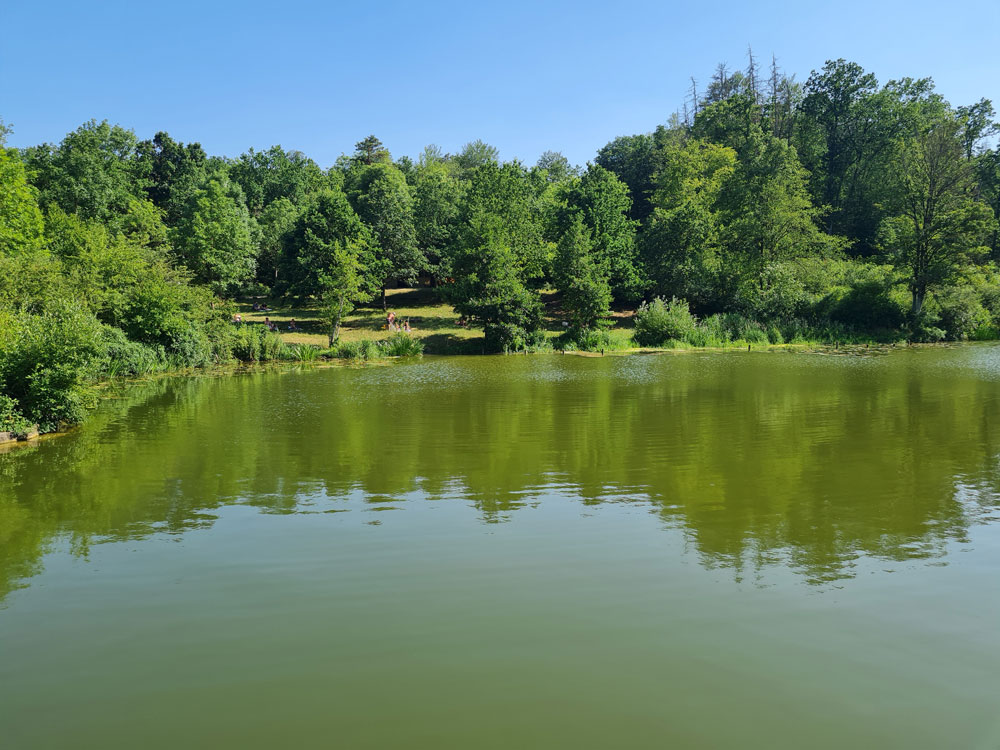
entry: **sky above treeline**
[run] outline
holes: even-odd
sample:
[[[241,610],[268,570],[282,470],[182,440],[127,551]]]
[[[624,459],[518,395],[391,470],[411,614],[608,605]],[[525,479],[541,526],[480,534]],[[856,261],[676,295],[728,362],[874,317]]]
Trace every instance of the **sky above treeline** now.
[[[1000,108],[1000,55],[996,54],[1000,1],[980,0],[951,4],[925,0],[846,0],[835,3],[767,2],[533,2],[518,0],[495,4],[460,2],[199,2],[143,3],[111,1],[96,3],[35,1],[7,4],[0,55],[0,118],[15,129],[8,146],[55,142],[90,118],[122,124],[144,139],[163,129],[181,141],[199,141],[210,154],[232,156],[277,144],[304,152],[325,168],[369,133],[375,133],[395,156],[416,156],[431,142],[452,153],[478,137],[499,148],[501,157],[533,163],[544,150],[559,150],[578,165],[593,159],[597,149],[616,136],[649,131],[682,107],[693,77],[704,87],[719,61],[744,69],[748,44],[765,66],[775,54],[782,69],[803,81],[826,60],[842,57],[859,63],[883,82],[905,76],[934,78],[938,91],[956,106],[988,97]]]

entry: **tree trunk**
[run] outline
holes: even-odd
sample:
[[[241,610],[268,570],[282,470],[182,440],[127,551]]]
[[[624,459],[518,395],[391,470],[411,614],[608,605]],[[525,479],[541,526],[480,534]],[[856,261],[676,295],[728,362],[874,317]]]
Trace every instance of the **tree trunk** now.
[[[344,298],[340,297],[339,306],[336,315],[331,322],[331,329],[328,335],[328,342],[329,348],[332,348],[339,335],[339,330],[343,313],[344,302]]]
[[[386,286],[384,283],[382,286],[382,297],[383,311],[387,311],[387,299]]]
[[[922,285],[911,287],[912,298],[911,313],[914,317],[919,315],[922,310],[926,295],[926,287]]]

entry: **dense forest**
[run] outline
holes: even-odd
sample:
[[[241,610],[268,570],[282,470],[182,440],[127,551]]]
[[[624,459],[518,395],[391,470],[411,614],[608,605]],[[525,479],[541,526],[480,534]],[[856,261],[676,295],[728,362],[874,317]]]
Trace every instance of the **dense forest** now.
[[[22,432],[30,423],[49,429],[79,420],[94,396],[88,385],[98,378],[228,362],[313,356],[259,326],[233,326],[234,299],[294,300],[317,309],[335,346],[340,322],[358,304],[379,304],[388,285],[429,284],[468,324],[483,329],[486,350],[515,351],[551,345],[542,332],[542,290],[553,290],[566,326],[562,342],[580,348],[599,348],[608,339],[612,310],[635,310],[629,335],[641,346],[749,341],[843,340],[924,341],[996,338],[1000,319],[1000,151],[990,147],[998,130],[989,100],[954,106],[937,93],[930,78],[881,83],[855,63],[831,60],[802,84],[776,67],[761,68],[751,54],[746,69],[732,72],[721,64],[701,90],[694,79],[685,108],[653,131],[614,138],[584,167],[573,166],[558,150],[544,153],[535,166],[500,160],[496,149],[477,139],[453,155],[430,145],[417,158],[393,157],[374,135],[325,170],[302,153],[277,146],[231,158],[209,156],[198,143],[180,143],[163,131],[147,141],[108,121],[85,123],[58,143],[14,150],[3,145],[7,131],[0,122],[0,431]]]

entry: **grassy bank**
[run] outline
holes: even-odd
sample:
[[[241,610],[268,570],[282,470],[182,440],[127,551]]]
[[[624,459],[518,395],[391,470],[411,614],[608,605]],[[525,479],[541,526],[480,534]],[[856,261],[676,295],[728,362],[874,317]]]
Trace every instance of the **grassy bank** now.
[[[876,336],[856,334],[846,329],[829,327],[814,329],[756,325],[733,316],[731,320],[712,320],[683,338],[667,341],[662,346],[642,346],[634,340],[634,310],[626,309],[614,311],[610,328],[575,339],[568,333],[556,294],[549,292],[542,295],[544,306],[543,329],[546,348],[574,351],[619,352],[700,349],[764,349],[776,347],[808,349],[822,347],[887,345],[906,342],[897,335]],[[484,342],[482,330],[459,326],[459,316],[450,305],[442,301],[433,288],[414,288],[387,291],[387,309],[393,311],[400,321],[410,320],[413,338],[421,343],[426,354],[484,354]],[[280,337],[288,346],[309,346],[327,355],[327,333],[316,307],[275,305],[267,311],[253,311],[251,301],[242,301],[237,307],[245,322],[262,325],[266,319],[277,325]],[[393,333],[386,328],[386,313],[378,300],[356,310],[343,321],[338,344],[348,352],[366,342],[386,341]],[[293,333],[287,329],[293,319],[298,330]]]

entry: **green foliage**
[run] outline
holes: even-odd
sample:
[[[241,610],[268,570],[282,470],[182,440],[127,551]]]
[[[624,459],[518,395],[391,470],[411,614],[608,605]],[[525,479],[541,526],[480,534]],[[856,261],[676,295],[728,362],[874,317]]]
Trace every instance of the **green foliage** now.
[[[175,230],[173,239],[179,256],[199,282],[207,284],[219,295],[231,294],[242,284],[253,276],[256,265],[255,227],[252,223],[238,186],[226,180],[209,179],[207,183],[193,193]]]
[[[635,341],[641,346],[661,346],[671,340],[683,340],[694,332],[697,323],[696,318],[690,313],[687,301],[675,298],[667,302],[658,297],[648,303],[644,303],[635,314]]]
[[[303,344],[286,347],[283,352],[282,358],[301,362],[305,363],[317,361],[320,357],[322,351],[317,347]]]
[[[975,289],[969,286],[949,286],[942,289],[934,296],[932,310],[936,318],[936,324],[944,333],[944,338],[954,341],[967,339],[973,337],[976,331],[981,331],[989,327],[992,323],[990,315],[983,305],[981,300]]]
[[[102,327],[95,317],[77,303],[53,299],[43,312],[15,314],[0,311],[0,392],[17,402],[24,417],[45,431],[53,430],[63,423],[73,423],[80,420],[94,399],[85,385],[95,372],[104,353]]]
[[[378,343],[385,357],[386,356],[395,357],[410,356],[417,356],[423,353],[424,346],[420,340],[405,332],[394,332],[386,339]]]
[[[841,284],[835,287],[821,305],[826,308],[826,315],[829,319],[859,331],[900,330],[905,323],[905,310],[892,292],[898,284],[898,275],[892,267],[869,264],[852,263],[848,266],[846,275]]]
[[[557,341],[559,349],[597,352],[612,351],[624,351],[633,347],[634,343],[630,332],[622,330],[592,329],[573,331],[568,331]]]
[[[567,210],[563,221],[564,231],[579,213],[591,233],[594,260],[606,276],[616,299],[620,301],[634,301],[640,296],[645,284],[639,265],[635,244],[636,222],[628,218],[632,202],[627,186],[611,172],[598,165],[589,165],[582,177],[566,191]]]
[[[417,160],[393,157],[373,135],[325,172],[303,154],[276,146],[230,159],[208,156],[198,143],[178,143],[163,131],[143,142],[121,127],[90,120],[57,144],[21,150],[0,148],[0,390],[5,419],[35,420],[48,429],[79,418],[91,399],[88,384],[94,379],[237,360],[315,359],[315,348],[282,346],[280,338],[257,327],[231,325],[234,308],[218,298],[254,288],[256,295],[293,297],[322,308],[332,353],[358,359],[416,354],[421,342],[401,334],[379,343],[336,344],[342,318],[393,280],[411,283],[424,273],[467,322],[484,330],[485,346],[471,341],[469,350],[514,351],[546,349],[540,290],[555,285],[560,312],[570,324],[559,345],[598,351],[629,346],[628,333],[604,330],[611,309],[650,299],[636,314],[635,342],[655,346],[761,346],[781,342],[984,338],[1000,331],[1000,156],[985,140],[997,130],[989,100],[953,107],[935,92],[930,79],[902,79],[882,85],[854,63],[836,59],[812,74],[803,87],[774,68],[765,84],[753,65],[743,74],[719,68],[693,109],[646,134],[620,136],[602,148],[582,173],[556,151],[544,153],[535,168],[499,160],[496,148],[473,140],[454,156],[429,146]]]
[[[363,361],[376,360],[385,356],[385,350],[379,346],[377,341],[369,339],[364,339],[355,341],[338,343],[335,347],[331,347],[331,353],[338,358]]]
[[[653,210],[640,242],[641,256],[656,293],[661,296],[678,296],[689,300],[699,308],[709,307],[716,293],[716,277],[719,271],[719,240],[720,222],[717,203],[722,186],[733,174],[737,158],[734,149],[690,138],[685,144],[669,140],[659,152],[660,168],[656,175],[656,189],[652,199]]]
[[[229,176],[241,189],[246,198],[246,205],[252,216],[259,218],[274,202],[282,200],[294,205],[301,205],[309,195],[321,189],[327,183],[322,171],[314,161],[298,151],[286,151],[278,145],[264,151],[256,151],[252,148],[238,158],[229,168]]]
[[[405,178],[397,167],[389,163],[377,161],[351,171],[348,176],[348,193],[359,216],[371,230],[378,247],[376,256],[385,277],[411,283],[426,266],[426,260],[417,243],[411,194]]]
[[[385,265],[375,257],[375,242],[370,231],[362,222],[341,190],[332,188],[316,193],[305,206],[294,227],[286,236],[282,264],[286,290],[300,296],[315,295],[323,303],[330,347],[336,341],[343,316],[349,313],[355,304],[370,300],[373,292],[384,280]]]
[[[232,345],[232,356],[241,362],[253,363],[258,362],[275,361],[287,358],[286,351],[286,346],[278,334],[262,326],[252,325],[242,325],[237,328]]]
[[[628,187],[632,200],[630,217],[637,221],[644,221],[649,215],[652,209],[650,198],[654,188],[655,161],[654,157],[655,145],[653,137],[647,134],[642,135],[624,136],[617,138],[600,149],[596,158],[596,164],[613,173]]]
[[[472,323],[483,327],[487,349],[497,352],[519,350],[530,346],[541,323],[541,308],[537,293],[528,289],[523,280],[523,266],[517,254],[504,240],[511,235],[496,217],[477,217],[470,222],[470,236],[482,237],[481,243],[455,254],[451,260],[455,282],[445,287],[445,292],[457,311]]]
[[[0,394],[0,432],[4,432],[21,437],[26,436],[32,428],[33,424],[21,414],[18,402],[14,399],[8,396]]]
[[[578,214],[560,241],[558,246],[553,275],[557,286],[563,297],[562,306],[574,330],[591,329],[608,317],[612,296],[608,279],[595,261],[590,232],[584,224],[582,216]]]
[[[459,219],[463,194],[462,183],[451,175],[447,165],[441,159],[430,159],[418,167],[414,184],[413,219],[417,246],[432,274],[440,278],[442,261],[448,247],[455,243],[459,227]]]
[[[153,139],[140,142],[137,146],[135,171],[144,186],[146,195],[151,202],[164,213],[167,222],[171,227],[178,223],[198,188],[204,184],[208,165],[206,154],[199,143],[185,144],[175,141],[166,132],[158,132]]]
[[[136,155],[137,140],[133,132],[104,121],[91,120],[66,136],[59,146],[44,145],[26,150],[25,157],[29,171],[34,173],[33,182],[40,192],[40,202],[42,206],[56,205],[66,212],[79,215],[83,218],[107,221],[120,214],[127,213],[129,201],[140,196]]]
[[[883,219],[878,240],[888,259],[908,274],[912,298],[911,315],[919,317],[928,292],[952,280],[961,267],[967,264],[994,228],[996,220],[990,207],[974,198],[974,166],[964,158],[961,137],[962,119],[951,112],[945,112],[924,123],[901,150],[896,162],[900,183],[900,195],[896,214]]]
[[[42,215],[37,202],[37,190],[28,184],[24,167],[17,153],[0,145],[0,254],[28,254],[38,252],[44,248]]]
[[[155,348],[129,339],[121,329],[105,325],[102,331],[103,337],[102,347],[104,356],[98,367],[99,374],[106,377],[120,377],[145,375],[166,368],[166,359],[163,348]]]

